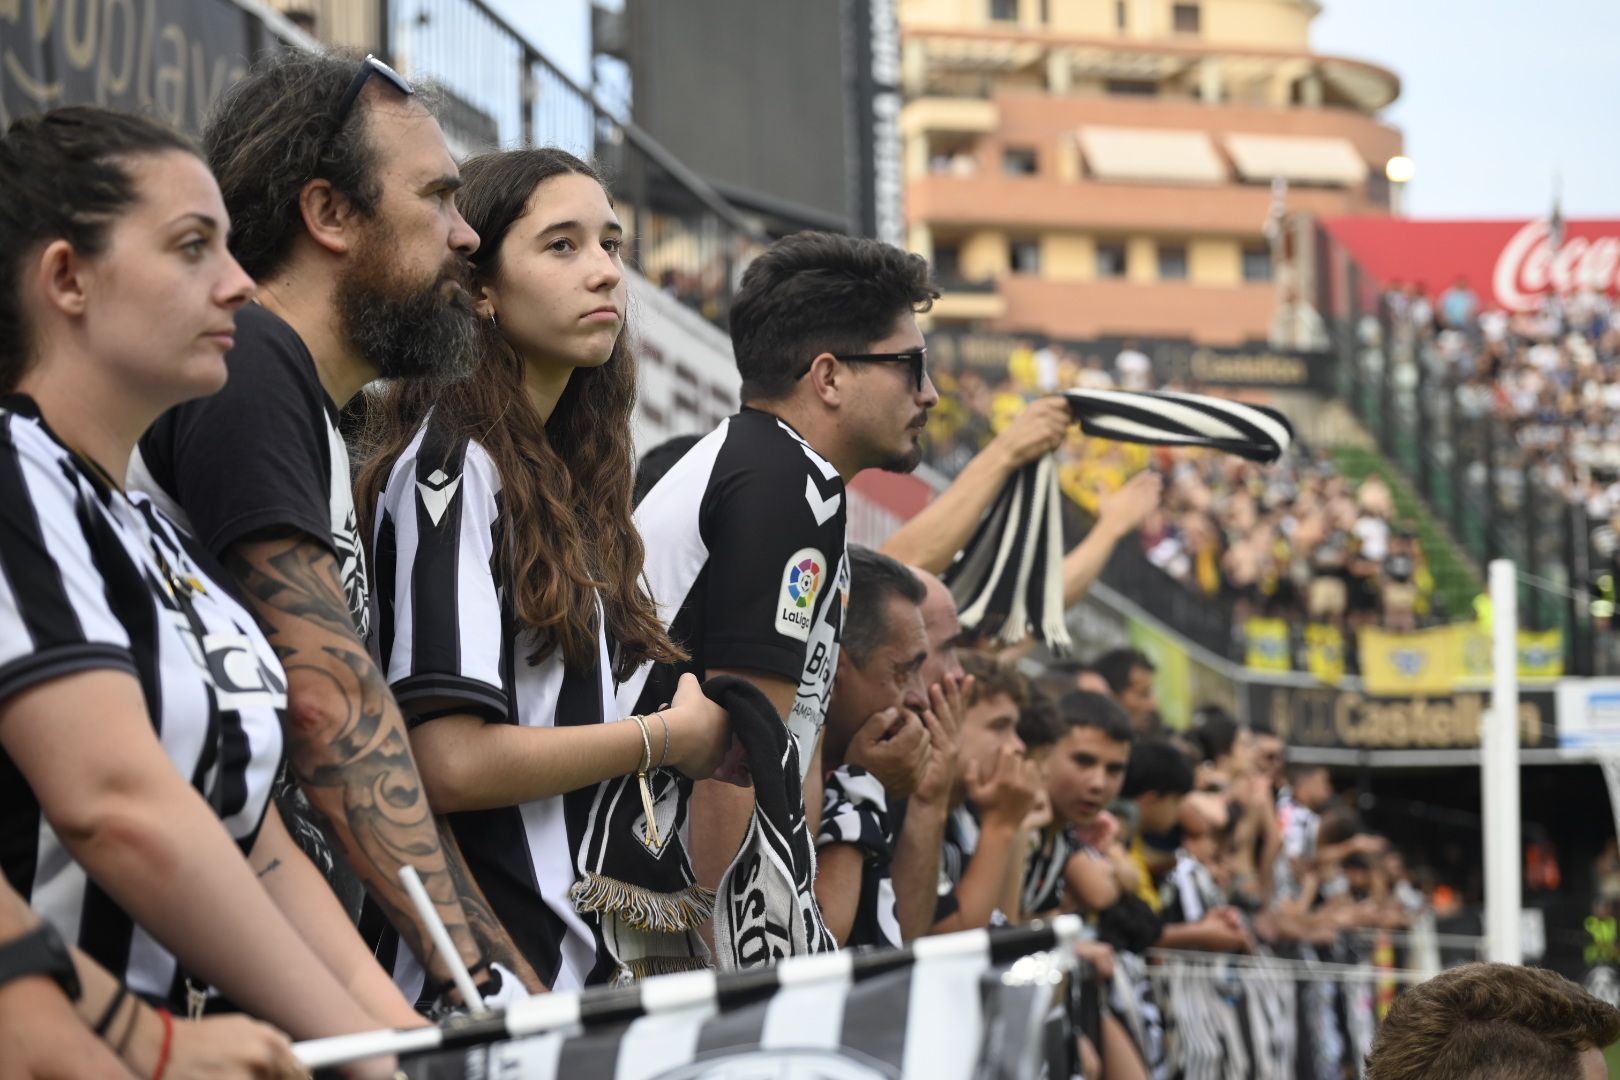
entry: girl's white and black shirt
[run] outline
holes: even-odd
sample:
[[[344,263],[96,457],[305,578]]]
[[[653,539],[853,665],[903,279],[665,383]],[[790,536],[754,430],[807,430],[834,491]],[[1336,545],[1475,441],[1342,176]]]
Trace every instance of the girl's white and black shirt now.
[[[257,838],[282,754],[281,710],[286,706],[285,677],[278,659],[245,607],[221,584],[225,576],[196,542],[139,493],[123,494],[95,467],[55,438],[31,399],[11,395],[0,406],[0,589],[0,703],[54,679],[90,671],[123,671],[138,680],[157,736],[174,767],[207,799],[245,854]],[[64,935],[142,995],[184,1004],[186,982],[173,956],[133,920],[72,857],[13,760],[0,750],[0,865],[11,884]]]
[[[372,645],[394,693],[413,728],[445,715],[472,714],[489,723],[542,728],[612,720],[613,688],[606,635],[599,629],[597,662],[586,669],[566,665],[559,649],[532,665],[537,640],[515,621],[503,561],[502,487],[496,465],[479,443],[446,435],[430,418],[393,466],[379,501],[374,540]],[[473,875],[520,951],[551,990],[567,990],[604,979],[593,921],[577,912],[569,894],[576,881],[575,862],[595,788],[511,806],[447,815]],[[412,953],[392,937],[379,953],[408,997],[422,992],[423,972]]]

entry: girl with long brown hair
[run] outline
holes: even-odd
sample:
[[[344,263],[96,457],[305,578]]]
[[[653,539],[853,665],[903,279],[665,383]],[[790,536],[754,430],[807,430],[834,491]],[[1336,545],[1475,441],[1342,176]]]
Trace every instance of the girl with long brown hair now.
[[[369,458],[357,482],[377,579],[373,641],[412,729],[412,742],[434,811],[447,816],[479,885],[527,958],[551,988],[561,989],[663,969],[660,957],[701,957],[693,942],[710,900],[699,889],[671,892],[588,855],[588,835],[624,804],[643,807],[634,835],[615,839],[660,856],[676,830],[674,787],[715,774],[732,742],[726,714],[688,676],[667,709],[622,720],[614,711],[614,681],[646,661],[678,658],[640,584],[644,548],[631,520],[635,367],[625,329],[627,290],[622,259],[623,230],[600,178],[585,162],[555,148],[490,153],[466,162],[457,203],[482,240],[473,260],[485,330],[476,372],[451,386],[399,380],[367,406]],[[421,975],[402,949],[394,973],[409,993]]]

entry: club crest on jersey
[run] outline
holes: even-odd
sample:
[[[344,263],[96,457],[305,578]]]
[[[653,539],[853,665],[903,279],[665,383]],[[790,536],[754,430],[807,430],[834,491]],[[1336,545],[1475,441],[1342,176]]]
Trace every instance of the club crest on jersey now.
[[[805,548],[794,553],[787,561],[779,594],[775,625],[778,632],[801,641],[808,641],[816,599],[826,582],[826,558],[819,549]]]

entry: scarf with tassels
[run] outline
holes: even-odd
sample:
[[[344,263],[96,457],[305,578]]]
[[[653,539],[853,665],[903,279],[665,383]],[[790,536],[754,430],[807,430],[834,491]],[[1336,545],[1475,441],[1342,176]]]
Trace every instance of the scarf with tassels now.
[[[593,792],[577,860],[577,878],[569,893],[577,911],[595,916],[604,948],[612,963],[611,984],[624,985],[650,976],[708,968],[712,958],[698,931],[713,909],[714,893],[696,883],[681,836],[691,782],[672,769],[650,772],[653,809],[651,830],[635,774],[600,783]]]
[[[769,699],[754,685],[736,676],[717,676],[704,683],[704,694],[727,710],[734,734],[747,752],[756,803],[743,843],[720,881],[713,922],[717,966],[723,970],[767,966],[784,957],[836,950],[838,946],[825,926],[814,892],[815,852],[805,813],[796,743]]]
[[[734,676],[717,676],[704,683],[704,694],[727,710],[734,732],[748,754],[756,805],[743,843],[720,881],[719,895],[696,884],[683,837],[692,783],[671,769],[650,773],[653,809],[651,830],[634,774],[607,781],[594,790],[571,896],[577,910],[596,915],[605,947],[616,969],[610,981],[619,986],[648,977],[717,965],[723,969],[761,966],[784,956],[836,949],[836,943],[824,926],[814,894],[815,856],[804,809],[796,742],[768,698],[749,682]],[[713,914],[715,950],[712,957],[697,928]]]
[[[1054,460],[1049,456],[1024,466],[1003,488],[944,577],[958,605],[961,624],[1006,645],[1018,644],[1033,626],[1048,647],[1062,655],[1071,647],[1063,612],[1061,497]],[[1261,462],[1275,462],[1292,443],[1293,431],[1285,416],[1273,409],[1188,393],[1074,389],[1064,394],[1084,433],[1101,438],[1152,445],[1211,448]]]

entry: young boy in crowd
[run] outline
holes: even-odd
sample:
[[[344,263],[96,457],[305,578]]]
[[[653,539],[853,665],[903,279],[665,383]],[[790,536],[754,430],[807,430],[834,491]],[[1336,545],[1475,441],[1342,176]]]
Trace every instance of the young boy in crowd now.
[[[1195,921],[1175,921],[1165,909],[1164,887],[1176,867],[1183,826],[1182,806],[1193,787],[1194,768],[1188,758],[1165,740],[1143,740],[1134,745],[1121,794],[1137,808],[1137,830],[1130,849],[1143,879],[1141,897],[1166,920],[1157,944],[1162,948],[1241,951],[1250,941],[1240,913],[1226,905],[1202,912]],[[1169,848],[1169,858],[1161,861],[1148,847]]]
[[[1018,732],[1020,718],[1029,701],[1028,681],[1015,670],[974,653],[963,658],[963,667],[975,680],[961,723],[959,758],[962,768],[953,792],[940,863],[940,889],[933,934],[990,926],[1006,891],[1006,883],[1023,859],[1018,839],[1040,786],[1040,766],[1027,757],[1025,745]]]
[[[1107,810],[1119,797],[1131,751],[1131,730],[1128,716],[1113,699],[1094,692],[1074,691],[1064,695],[1057,708],[1061,734],[1049,754],[1046,769],[1046,792],[1052,806],[1054,821],[1040,835],[1025,878],[1024,909],[1031,916],[1055,910],[1097,912],[1117,902],[1123,875],[1133,884],[1136,873],[1119,841],[1119,824]]]
[[[1028,697],[1026,705],[1021,711],[1016,730],[1025,747],[1025,757],[1036,766],[1038,782],[1030,810],[1021,825],[1014,844],[1017,856],[1010,865],[999,908],[1010,923],[1023,923],[1037,915],[1025,902],[1024,889],[1027,871],[1047,832],[1056,825],[1056,820],[1047,786],[1047,778],[1055,745],[1064,731],[1056,701],[1036,684],[1030,681],[1027,685]]]

